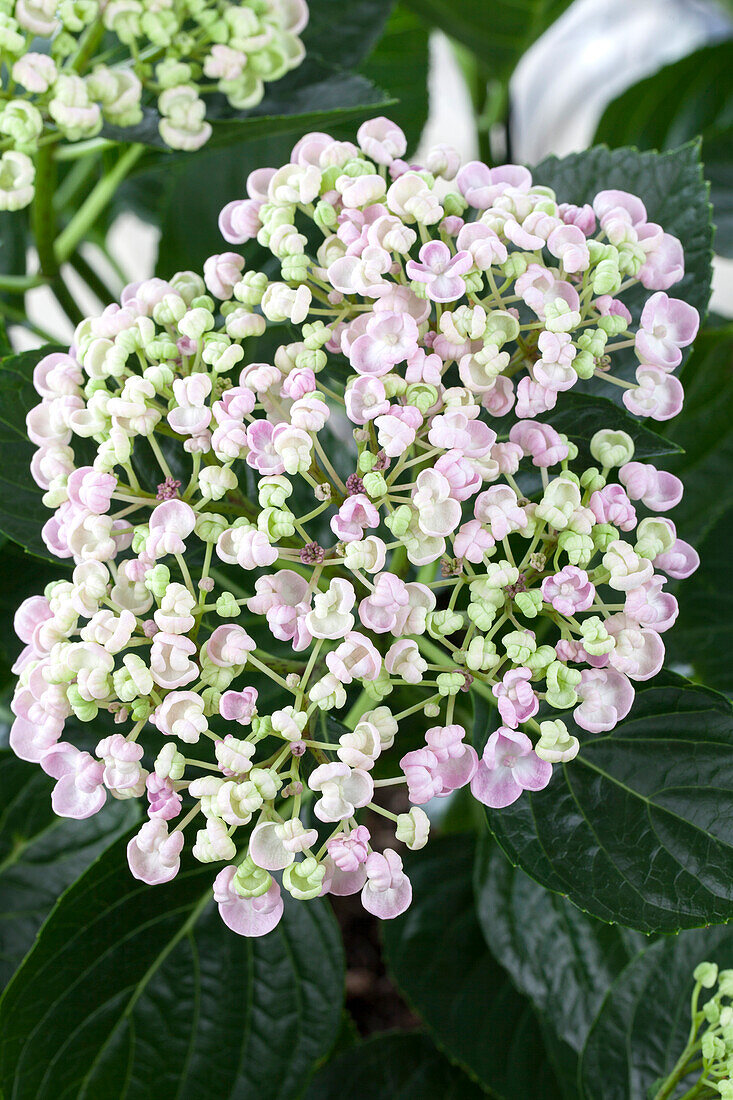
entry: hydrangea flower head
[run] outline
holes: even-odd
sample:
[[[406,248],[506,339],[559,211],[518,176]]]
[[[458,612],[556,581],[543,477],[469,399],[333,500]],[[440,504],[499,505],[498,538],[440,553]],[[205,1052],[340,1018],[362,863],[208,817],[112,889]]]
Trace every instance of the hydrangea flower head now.
[[[33,199],[35,168],[32,158],[41,140],[75,142],[96,137],[105,124],[124,129],[141,123],[146,101],[157,102],[160,137],[171,149],[193,151],[205,144],[212,132],[203,95],[219,91],[235,111],[254,107],[263,99],[266,82],[277,80],[304,61],[305,51],[299,36],[309,20],[306,0],[183,1],[175,4],[140,0],[92,0],[59,4],[54,0],[11,0],[0,17],[0,56],[12,79],[12,92],[0,110],[0,210],[18,210]]]
[[[657,673],[678,608],[666,580],[691,574],[698,559],[665,515],[682,496],[678,479],[636,458],[630,434],[610,427],[593,435],[590,465],[546,417],[578,381],[612,377],[615,348],[637,348],[637,383],[622,381],[627,410],[664,419],[678,409],[682,389],[671,371],[697,328],[693,310],[665,294],[681,273],[680,249],[631,194],[606,191],[582,209],[563,203],[519,166],[464,165],[444,146],[428,154],[428,168],[404,162],[405,136],[385,118],[362,125],[353,144],[314,132],[298,142],[287,165],[257,171],[221,215],[222,251],[205,262],[203,277],[189,271],[128,286],[119,302],[79,325],[70,352],[41,359],[33,377],[41,401],[28,415],[28,434],[37,447],[31,470],[52,513],[42,533],[50,552],[70,563],[69,574],[20,606],[15,626],[22,643],[10,744],[53,776],[56,812],[84,818],[109,797],[146,799],[149,819],[129,846],[130,870],[145,882],[166,882],[177,873],[184,835],[198,860],[222,865],[213,889],[225,923],[244,935],[265,934],[281,919],[283,890],[300,900],[359,891],[367,911],[391,919],[410,905],[411,889],[396,847],[377,852],[360,815],[370,806],[395,821],[395,844],[421,849],[429,836],[424,804],[468,785],[478,800],[497,809],[549,784],[556,764],[572,765],[581,733],[609,732],[632,708],[635,684]],[[465,704],[478,691],[498,708],[497,727],[479,756],[466,735]],[[66,720],[92,723],[102,711],[114,716],[115,730],[90,750],[73,744]],[[652,292],[635,333],[621,295],[638,281]],[[248,264],[246,243],[257,238],[281,269],[275,279]],[[420,709],[430,718],[423,745],[400,748],[405,722]],[[396,816],[378,804],[382,786],[401,785],[411,808]],[[406,687],[412,703],[400,709],[392,697]]]

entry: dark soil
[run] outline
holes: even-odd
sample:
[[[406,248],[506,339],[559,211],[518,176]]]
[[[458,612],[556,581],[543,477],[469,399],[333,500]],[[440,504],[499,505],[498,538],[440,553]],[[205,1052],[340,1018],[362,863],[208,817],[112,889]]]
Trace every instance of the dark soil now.
[[[380,929],[381,922],[363,909],[359,893],[345,897],[331,897],[334,912],[342,931],[346,958],[346,1007],[360,1035],[364,1036],[390,1029],[413,1029],[420,1026],[420,1022],[405,1003],[387,974],[382,954]],[[377,850],[393,846],[402,848],[394,842],[394,826],[389,820],[372,813],[364,820],[371,833],[373,846]],[[382,804],[393,813],[405,812],[409,807],[404,790],[383,791]]]

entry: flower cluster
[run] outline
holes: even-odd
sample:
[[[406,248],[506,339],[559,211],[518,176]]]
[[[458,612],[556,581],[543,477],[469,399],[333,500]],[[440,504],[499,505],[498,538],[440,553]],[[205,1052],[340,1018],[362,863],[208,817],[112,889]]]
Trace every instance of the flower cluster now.
[[[298,899],[360,891],[368,911],[389,918],[406,909],[412,892],[397,850],[376,851],[356,812],[367,806],[393,823],[397,841],[417,850],[426,843],[430,823],[422,805],[469,784],[476,799],[496,809],[549,784],[554,764],[572,760],[580,747],[573,729],[607,732],[630,711],[636,682],[656,674],[678,606],[664,585],[693,572],[698,558],[664,515],[683,494],[678,478],[634,457],[634,442],[624,430],[600,429],[585,452],[543,418],[579,379],[611,378],[614,351],[633,346],[639,359],[636,383],[618,379],[628,410],[662,419],[678,410],[683,392],[672,371],[697,330],[696,312],[664,292],[683,272],[680,244],[647,219],[640,200],[620,191],[603,191],[585,208],[564,204],[520,167],[459,166],[455,151],[441,145],[420,168],[404,163],[405,137],[381,117],[361,126],[354,144],[311,133],[296,144],[289,164],[250,175],[247,198],[228,204],[219,223],[229,245],[256,238],[281,265],[275,281],[232,250],[208,258],[202,278],[189,271],[127,287],[118,304],[79,325],[69,354],[50,354],[37,365],[34,382],[42,401],[27,416],[28,435],[38,448],[31,471],[53,513],[42,532],[48,549],[74,570],[20,607],[15,624],[23,643],[10,744],[57,779],[52,802],[60,814],[85,818],[112,797],[147,797],[148,819],[128,848],[132,874],[152,884],[174,877],[189,824],[196,859],[224,863],[213,887],[224,921],[238,932],[256,936],[274,927],[282,911],[281,885]],[[473,692],[495,704],[501,722],[478,757],[460,719]],[[119,728],[88,749],[62,739],[67,718],[93,724],[107,711]],[[636,332],[619,293],[638,282],[651,291]],[[377,802],[382,787],[397,787],[406,811],[396,814]],[[424,743],[400,750],[418,713],[427,719]],[[410,706],[390,705],[406,686]]]
[[[720,970],[715,963],[702,962],[695,968],[693,976],[695,982],[691,998],[691,1015],[692,1021],[688,1042],[669,1077],[661,1083],[659,1095],[671,1095],[675,1085],[684,1081],[687,1085],[694,1075],[697,1079],[687,1095],[718,1095],[724,1100],[733,1100],[733,970]],[[701,993],[715,990],[703,1004],[699,1004]],[[661,1085],[668,1085],[670,1092],[661,1092]]]
[[[0,7],[0,58],[6,78],[0,106],[0,210],[18,210],[33,199],[35,170],[32,158],[39,145],[60,140],[75,142],[96,137],[105,123],[126,129],[142,121],[145,93],[157,99],[160,138],[174,150],[197,150],[210,138],[211,126],[206,120],[205,95],[219,91],[236,111],[253,107],[263,98],[265,83],[277,80],[302,62],[305,50],[298,36],[308,22],[307,0],[215,0],[108,0],[6,0]],[[39,51],[37,39],[47,40]]]

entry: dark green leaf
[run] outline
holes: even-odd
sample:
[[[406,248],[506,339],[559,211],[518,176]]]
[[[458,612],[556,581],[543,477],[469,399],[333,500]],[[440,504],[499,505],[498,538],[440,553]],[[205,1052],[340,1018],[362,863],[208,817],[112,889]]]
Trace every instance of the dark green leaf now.
[[[330,1050],[340,1027],[343,993],[343,956],[336,923],[324,902],[287,903],[281,925],[266,937],[248,941],[225,928],[210,895],[214,869],[187,858],[178,877],[164,886],[148,887],[132,878],[126,865],[125,838],[113,845],[62,897],[0,1003],[0,1083],[6,1100],[139,1100],[208,1100],[289,1100],[299,1094],[314,1063]]]
[[[576,1051],[581,1050],[591,1023],[611,982],[646,943],[643,937],[626,929],[604,924],[582,913],[563,897],[546,890],[509,862],[492,843],[482,842],[477,853],[475,884],[478,919],[492,953],[510,975],[517,988],[531,999],[537,1009],[545,1015],[559,1035]]]
[[[4,319],[0,317],[0,359],[12,354],[12,348],[10,344],[6,325]]]
[[[733,39],[707,46],[665,67],[627,90],[607,106],[597,128],[594,142],[616,147],[632,143],[644,149],[669,149],[701,134],[703,140],[702,155],[706,177],[712,184],[711,195],[717,229],[715,240],[716,251],[728,256],[733,255],[733,211],[730,198],[731,174],[733,170],[733,100],[730,89],[730,75],[733,64]]]
[[[6,577],[12,577],[12,585],[4,584],[0,590],[0,660],[7,664],[12,664],[22,648],[22,644],[15,635],[12,628],[13,617],[17,608],[23,600],[32,595],[40,594],[48,583],[63,576],[66,563],[58,560],[52,564],[27,553],[9,540],[0,549],[0,574]]]
[[[538,419],[548,421],[558,431],[567,435],[579,447],[579,459],[591,465],[593,460],[590,454],[590,439],[600,429],[624,430],[634,441],[635,447],[634,458],[641,461],[653,461],[662,456],[672,454],[682,449],[677,443],[661,435],[608,399],[592,395],[568,392],[556,408]]]
[[[60,895],[110,842],[130,827],[137,815],[137,804],[125,801],[111,800],[100,813],[85,821],[74,821],[57,817],[52,811],[50,797],[53,781],[36,765],[19,760],[10,750],[0,751],[0,895],[2,911],[0,915],[0,988],[4,987],[32,943],[38,929]]]
[[[42,348],[6,358],[0,364],[0,531],[35,554],[46,558],[50,556],[41,537],[41,527],[51,517],[41,500],[42,492],[34,483],[30,474],[30,463],[36,448],[28,439],[25,428],[25,417],[29,410],[41,400],[32,385],[33,368],[44,355],[60,349],[52,344]]]
[[[549,1100],[563,1096],[543,1045],[539,1023],[528,1001],[519,995],[486,946],[475,914],[472,881],[475,840],[467,834],[439,838],[404,864],[413,884],[414,900],[407,913],[384,926],[383,936],[388,968],[408,1002],[423,1019],[441,1048],[501,1100],[535,1098]]]
[[[682,666],[693,666],[695,673],[713,688],[733,694],[733,587],[729,581],[731,556],[730,549],[733,544],[733,508],[730,508],[696,546],[701,558],[700,567],[694,575],[680,584],[677,591],[680,608],[679,618],[667,636],[670,658]],[[733,473],[729,468],[715,479],[721,486]]]
[[[342,68],[354,68],[360,65],[371,52],[381,35],[394,0],[309,0],[309,21],[301,37],[308,53],[315,53],[321,57],[334,59]]]
[[[682,536],[692,542],[699,540],[733,504],[733,324],[704,332],[698,336],[694,349],[681,374],[681,380],[685,389],[684,409],[667,430],[668,436],[685,451],[663,464],[683,480],[685,492],[682,502],[675,508],[673,517]]]
[[[490,827],[507,856],[540,884],[567,897],[577,906],[602,920],[620,923],[645,932],[669,932],[733,919],[733,705],[723,696],[671,674],[662,674],[649,684],[639,683],[632,713],[611,732],[595,736],[568,724],[581,741],[581,752],[573,762],[556,766],[550,786],[535,794],[526,793],[509,808],[486,811]],[[477,743],[484,739],[486,721],[483,717]]]
[[[377,1036],[359,1044],[333,1060],[317,1073],[303,1100],[477,1100],[485,1094],[439,1052],[427,1036],[419,1032],[398,1033]]]
[[[608,189],[623,189],[641,197],[646,207],[649,221],[657,223],[667,232],[679,238],[684,248],[686,270],[683,279],[668,292],[692,305],[704,316],[709,301],[712,270],[712,224],[707,185],[704,181],[698,143],[692,142],[678,149],[661,154],[625,148],[611,150],[602,146],[562,158],[549,157],[533,169],[533,181],[553,188],[560,201],[582,204],[591,201],[598,191]],[[636,320],[650,293],[638,284],[621,296]],[[632,375],[638,363],[632,348],[613,354],[614,373]],[[617,388],[608,385],[609,394],[618,400]]]
[[[590,1100],[602,1095],[604,1100],[641,1100],[656,1081],[669,1075],[686,1044],[690,1025],[690,1001],[693,985],[692,972],[700,961],[715,961],[722,968],[733,967],[733,931],[729,928],[711,928],[661,940],[651,946],[630,964],[611,988],[589,1035],[581,1060],[582,1083],[585,1097]]]
[[[475,53],[492,78],[507,80],[522,55],[569,6],[572,0],[495,0],[489,7],[485,0],[462,0],[458,3],[452,3],[448,0],[407,0],[409,6],[428,22],[435,25]]]
[[[681,536],[694,544],[700,555],[700,567],[694,575],[675,587],[681,612],[673,630],[667,635],[670,658],[682,666],[690,666],[711,686],[724,691],[733,691],[733,589],[723,581],[730,568],[730,540],[733,535],[733,326],[729,324],[699,335],[695,348],[681,375],[686,393],[685,408],[668,430],[670,436],[684,448],[684,454],[672,458],[665,465],[683,479],[685,490],[683,500],[674,510],[673,517]]]
[[[387,110],[389,117],[403,129],[408,141],[408,154],[415,149],[428,116],[428,94],[427,81],[429,61],[428,31],[426,26],[416,15],[399,5],[393,12],[388,22],[383,36],[366,62],[362,65],[361,72],[378,86],[386,89],[399,102]]]

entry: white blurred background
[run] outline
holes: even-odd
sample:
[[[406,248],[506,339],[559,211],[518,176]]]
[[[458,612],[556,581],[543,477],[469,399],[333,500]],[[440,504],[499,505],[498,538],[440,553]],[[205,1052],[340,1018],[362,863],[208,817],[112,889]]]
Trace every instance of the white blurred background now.
[[[625,89],[661,67],[712,41],[731,35],[731,14],[717,0],[578,0],[523,57],[511,81],[513,160],[531,164],[551,153],[563,155],[588,147],[605,106]],[[478,156],[470,99],[448,39],[436,31],[431,38],[429,86],[430,111],[420,150],[441,141],[454,145],[465,161]],[[110,248],[132,280],[149,277],[155,266],[158,231],[128,213],[116,219],[110,235]],[[29,317],[45,328],[70,337],[71,329],[48,291],[40,287],[27,296]],[[726,316],[733,316],[733,260],[715,259],[711,308]],[[64,273],[83,311],[94,312],[97,306],[71,268]],[[12,336],[18,349],[38,343],[24,330],[15,329]],[[91,252],[86,255],[103,271],[105,259]],[[113,271],[105,271],[112,285],[118,285]]]

